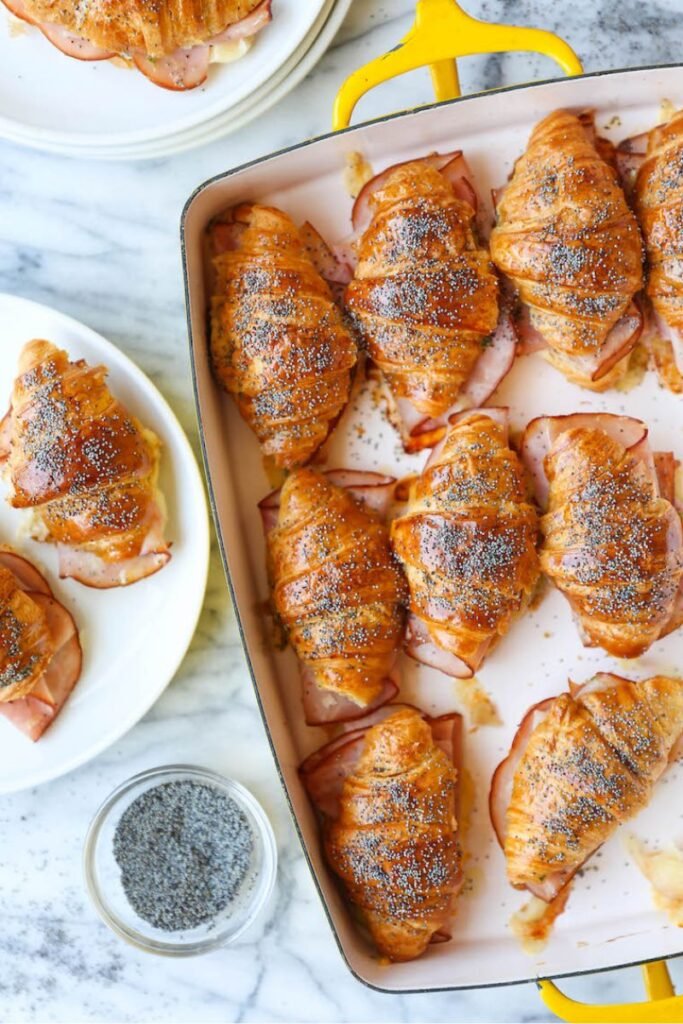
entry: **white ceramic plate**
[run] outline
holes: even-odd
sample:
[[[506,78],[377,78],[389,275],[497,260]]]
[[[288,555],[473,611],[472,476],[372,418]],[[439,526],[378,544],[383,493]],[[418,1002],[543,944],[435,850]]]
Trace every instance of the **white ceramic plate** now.
[[[264,84],[304,41],[326,0],[274,0],[273,21],[258,34],[250,51],[241,59],[229,65],[213,65],[205,85],[183,93],[171,92],[154,85],[136,71],[116,66],[109,61],[83,62],[66,57],[51,45],[36,28],[17,26],[0,12],[0,135],[38,145],[49,144],[96,147],[133,145],[187,130],[221,114],[236,105]]]
[[[21,346],[33,337],[44,337],[64,347],[71,356],[106,365],[110,371],[109,380],[112,390],[137,417],[157,433],[163,444],[160,481],[169,509],[167,536],[172,542],[172,560],[158,574],[123,589],[97,591],[70,580],[57,580],[55,548],[17,537],[23,515],[5,503],[6,485],[0,481],[0,541],[11,544],[44,571],[57,596],[72,613],[79,628],[84,657],[82,677],[57,720],[35,745],[0,717],[0,793],[20,790],[58,777],[94,757],[132,727],[156,700],[175,673],[193,635],[205,592],[209,547],[208,517],[203,483],[191,447],[173,412],[151,382],[123,353],[89,328],[47,307],[7,295],[0,295],[0,403],[7,404]]]
[[[319,61],[336,35],[351,5],[352,0],[325,0],[323,8],[310,33],[298,49],[278,71],[252,95],[222,115],[185,131],[129,146],[114,145],[92,149],[87,145],[75,146],[45,141],[40,142],[39,148],[66,156],[112,160],[150,159],[163,157],[207,144],[239,129],[268,110],[294,89]],[[5,137],[21,144],[37,145],[24,134],[5,131]]]

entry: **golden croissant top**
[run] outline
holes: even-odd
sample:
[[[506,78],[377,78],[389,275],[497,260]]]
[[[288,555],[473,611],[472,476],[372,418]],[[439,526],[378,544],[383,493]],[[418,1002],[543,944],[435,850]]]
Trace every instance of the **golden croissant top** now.
[[[185,49],[204,43],[251,13],[261,0],[203,0],[189,5],[178,0],[88,0],[84,3],[68,2],[61,0],[24,0],[24,6],[36,21],[57,24],[62,26],[103,48],[118,53],[131,53],[139,49],[151,57],[162,57],[180,48]]]

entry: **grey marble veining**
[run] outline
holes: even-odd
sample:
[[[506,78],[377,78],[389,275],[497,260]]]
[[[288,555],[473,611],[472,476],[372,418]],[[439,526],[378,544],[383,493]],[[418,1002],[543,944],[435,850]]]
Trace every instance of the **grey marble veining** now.
[[[371,991],[352,979],[338,955],[290,823],[251,689],[219,563],[214,550],[205,609],[194,642],[176,678],[150,713],[125,737],[89,765],[48,786],[0,800],[0,1021],[540,1021],[548,1018],[533,986],[396,998]],[[108,165],[54,158],[0,142],[0,289],[48,303],[92,325],[129,353],[158,384],[196,443],[196,430],[190,385],[177,233],[181,206],[194,185],[222,169],[328,129],[333,96],[346,73],[396,42],[409,25],[412,0],[356,0],[339,38],[317,69],[284,102],[236,135],[195,152],[155,162]],[[269,917],[237,946],[191,962],[155,959],[124,946],[96,918],[83,891],[80,860],[83,835],[95,808],[114,786],[136,771],[168,761],[197,762],[238,777],[260,797],[275,825],[280,855],[278,890]],[[478,0],[467,7],[479,17],[548,27],[566,35],[588,69],[676,61],[683,49],[683,16],[679,0],[641,3],[582,0],[569,4],[544,0]],[[508,54],[462,61],[461,80],[466,91],[555,74],[552,64],[542,58]],[[358,115],[368,116],[430,100],[428,74],[418,71],[364,99]],[[616,972],[565,983],[575,998],[606,1001],[640,997],[637,972]]]

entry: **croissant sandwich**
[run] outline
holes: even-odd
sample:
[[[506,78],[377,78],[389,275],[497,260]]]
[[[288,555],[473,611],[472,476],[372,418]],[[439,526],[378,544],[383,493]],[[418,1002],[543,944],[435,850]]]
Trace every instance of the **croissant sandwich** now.
[[[461,717],[455,714],[427,720],[417,709],[391,705],[381,710],[388,716],[372,725],[343,734],[307,759],[300,768],[301,777],[322,818],[324,848],[329,865],[341,881],[348,896],[361,915],[380,954],[394,961],[407,961],[422,955],[430,943],[448,941],[455,900],[462,884],[461,853],[458,836]]]
[[[507,319],[500,320],[498,281],[486,250],[479,244],[475,223],[478,201],[463,154],[434,155],[391,167],[370,181],[359,194],[354,209],[354,226],[361,232],[356,244],[358,260],[354,279],[346,289],[346,302],[372,359],[388,385],[409,451],[434,441],[424,436],[445,425],[447,416],[461,408],[483,404],[510,368],[515,354],[516,338]]]
[[[511,179],[497,199],[497,225],[490,236],[491,255],[496,265],[515,285],[521,305],[519,327],[528,349],[547,347],[547,357],[569,380],[598,391],[616,385],[626,371],[630,353],[639,336],[643,320],[632,299],[642,286],[642,246],[637,222],[626,201],[613,166],[607,160],[590,121],[560,110],[541,121],[533,130],[526,152],[517,162]]]
[[[541,568],[568,598],[586,646],[599,646],[614,656],[633,658],[645,652],[654,641],[677,628],[683,620],[683,528],[673,503],[675,461],[672,453],[651,454],[645,425],[639,420],[607,414],[578,414],[570,416],[542,417],[528,425],[522,445],[523,456],[535,480],[539,503],[547,510],[540,522],[543,540],[540,554]]]
[[[403,630],[406,590],[400,569],[391,552],[388,532],[380,517],[394,481],[376,474],[339,471],[324,475],[307,468],[291,473],[280,491],[270,495],[260,505],[266,531],[273,608],[301,665],[305,718],[309,725],[356,718],[391,699],[396,694],[395,665]]]
[[[232,210],[209,229],[213,258],[210,346],[214,374],[224,389],[233,396],[241,414],[257,436],[264,454],[280,467],[290,468],[307,462],[326,439],[348,400],[357,353],[355,344],[332,297],[330,287],[313,263],[312,244],[317,243],[316,255],[324,246],[320,238],[308,224],[300,232],[287,215],[272,207],[245,204]]]
[[[411,485],[408,503],[402,515],[393,521],[391,531],[393,546],[405,570],[411,594],[411,614],[408,625],[408,651],[416,658],[453,676],[468,677],[476,671],[495,642],[507,632],[512,621],[527,605],[540,573],[536,553],[537,515],[528,498],[523,468],[508,443],[507,410],[494,408],[468,411],[457,416],[441,443],[434,449],[423,472]]]
[[[80,676],[82,657],[78,633],[72,616],[54,597],[46,580],[30,562],[8,549],[2,548],[0,552],[0,714],[32,740],[38,740],[58,715]]]
[[[47,341],[33,340],[23,348],[9,408],[0,432],[0,457],[4,462],[10,487],[9,502],[14,508],[31,510],[30,527],[34,539],[57,544],[60,575],[100,589],[131,584],[160,570],[171,558],[164,536],[165,504],[157,483],[161,443],[154,433],[141,425],[110,392],[106,383],[107,370],[104,366],[90,367],[84,360],[70,361],[68,354]]]
[[[84,61],[108,60],[117,57],[133,65],[158,86],[177,91],[195,88],[205,82],[211,62],[230,62],[245,53],[254,37],[271,19],[271,0],[201,0],[189,5],[170,0],[147,3],[142,0],[94,0],[86,4],[68,0],[2,0],[9,11],[16,17],[38,28],[51,43],[68,56]]]
[[[632,193],[635,210],[644,236],[649,268],[646,292],[648,300],[648,338],[661,379],[674,391],[683,392],[683,276],[681,272],[681,228],[683,221],[683,178],[681,171],[683,156],[683,111],[679,111],[667,122],[621,144],[622,170],[627,182],[631,184],[629,172],[636,172],[632,182]]]
[[[570,683],[570,692],[542,702],[529,710],[516,733],[508,757],[498,766],[492,781],[490,797],[491,818],[506,859],[508,877],[513,887],[526,888],[548,903],[558,897],[585,862],[618,828],[648,804],[655,784],[665,770],[683,730],[683,683],[677,679],[657,676],[638,683],[604,672],[580,687]]]

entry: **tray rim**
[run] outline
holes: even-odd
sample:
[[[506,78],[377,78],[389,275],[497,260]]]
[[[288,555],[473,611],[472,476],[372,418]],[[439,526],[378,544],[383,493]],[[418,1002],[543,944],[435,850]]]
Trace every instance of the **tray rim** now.
[[[307,849],[299,822],[293,806],[265,714],[252,661],[248,650],[243,623],[230,572],[209,463],[209,458],[204,430],[195,357],[196,350],[192,322],[186,240],[186,223],[191,208],[202,193],[215,184],[239,173],[334,137],[349,135],[373,125],[381,124],[438,108],[449,108],[464,102],[486,96],[532,90],[549,84],[564,83],[568,85],[575,81],[666,69],[683,69],[683,61],[600,70],[570,77],[561,76],[500,87],[414,107],[369,119],[336,131],[332,130],[250,160],[208,178],[196,187],[183,205],[179,222],[183,284],[191,375],[200,446],[209,502],[225,577],[235,616],[243,653],[268,744],[297,838],[337,948],[349,973],[368,989],[385,994],[411,995],[501,988],[544,981],[590,976],[663,961],[683,959],[683,944],[679,952],[633,960],[594,969],[547,974],[533,974],[526,978],[504,981],[394,989],[375,984],[364,977],[352,966],[347,956]]]

